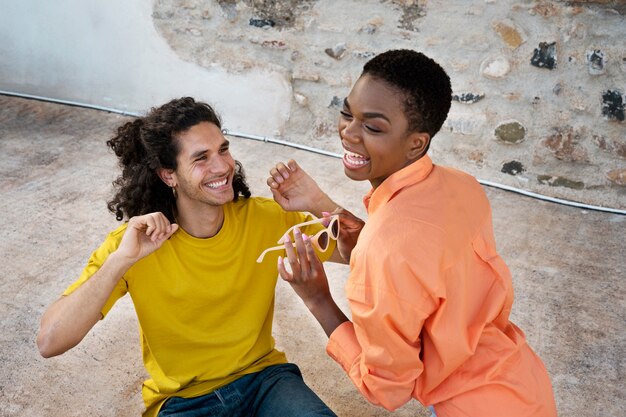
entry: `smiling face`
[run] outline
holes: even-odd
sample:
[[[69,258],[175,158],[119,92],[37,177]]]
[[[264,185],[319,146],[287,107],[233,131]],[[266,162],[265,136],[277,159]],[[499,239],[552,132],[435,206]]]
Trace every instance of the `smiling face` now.
[[[175,185],[177,197],[177,205],[179,209],[186,207],[221,206],[233,200],[234,196],[233,185],[233,178],[235,170],[235,162],[229,151],[229,143],[215,124],[207,122],[202,122],[175,136],[179,151],[177,157],[177,169],[169,173],[169,178],[163,178],[170,186]]]
[[[343,161],[345,175],[356,181],[368,180],[375,189],[389,176],[408,165],[422,156],[430,139],[428,133],[408,132],[409,125],[404,110],[402,94],[386,82],[365,74],[357,81],[346,99],[339,120],[338,129],[344,151]]]

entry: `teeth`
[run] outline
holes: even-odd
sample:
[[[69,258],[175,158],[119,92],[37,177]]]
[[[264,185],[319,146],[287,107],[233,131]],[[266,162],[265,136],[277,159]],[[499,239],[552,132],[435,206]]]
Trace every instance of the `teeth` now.
[[[358,166],[365,165],[369,163],[369,158],[366,157],[362,155],[344,149],[345,156],[344,157],[349,164],[354,166]]]
[[[367,159],[364,156],[344,149],[345,154],[349,157],[352,158],[363,159]]]
[[[208,183],[207,186],[211,188],[218,188],[226,184],[227,183],[227,179],[224,179],[222,180]]]

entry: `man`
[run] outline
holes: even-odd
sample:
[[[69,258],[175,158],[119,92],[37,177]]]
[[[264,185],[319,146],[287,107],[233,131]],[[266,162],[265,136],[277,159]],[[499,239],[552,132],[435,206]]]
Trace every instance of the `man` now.
[[[473,416],[478,417],[556,417],[556,411],[550,380],[543,364],[526,342],[524,333],[508,320],[514,298],[510,272],[496,251],[489,203],[483,190],[474,178],[459,171],[433,164],[427,153],[431,140],[445,121],[451,102],[450,80],[445,72],[435,61],[416,51],[394,50],[380,54],[369,61],[344,102],[338,125],[339,134],[344,151],[343,163],[345,175],[356,181],[368,180],[373,187],[363,200],[368,212],[368,221],[361,230],[355,218],[344,211],[339,213],[343,233],[339,237],[339,245],[350,252],[350,275],[345,288],[353,318],[351,322],[337,306],[329,291],[326,275],[306,233],[294,233],[296,252],[291,241],[285,243],[291,272],[287,271],[282,257],[278,261],[278,270],[282,278],[290,283],[329,336],[327,351],[344,369],[361,393],[370,401],[393,411],[413,398],[430,407],[433,414],[439,417]],[[314,181],[291,160],[288,166],[279,164],[271,170],[268,182],[276,199],[283,207],[304,209],[311,201],[307,194],[321,192]]]
[[[146,408],[144,416],[194,415],[211,416],[331,416],[335,415],[304,383],[297,365],[287,363],[285,355],[275,349],[271,333],[276,279],[275,252],[266,254],[274,261],[254,262],[264,249],[275,244],[291,226],[310,220],[311,216],[296,212],[286,212],[270,199],[251,197],[241,165],[230,155],[228,142],[221,133],[221,122],[211,107],[190,98],[181,98],[154,109],[146,116],[124,124],[107,144],[118,156],[122,174],[115,182],[118,191],[108,205],[118,220],[129,219],[109,234],[104,242],[92,255],[81,275],[43,315],[37,341],[42,357],[60,355],[78,344],[99,319],[104,318],[117,300],[128,292],[132,298],[140,326],[144,364],[150,377],[144,384],[142,392]],[[327,198],[311,211],[315,214],[335,205]],[[327,260],[335,247],[329,241],[328,250],[320,256]],[[319,222],[306,228],[313,233],[323,229]]]

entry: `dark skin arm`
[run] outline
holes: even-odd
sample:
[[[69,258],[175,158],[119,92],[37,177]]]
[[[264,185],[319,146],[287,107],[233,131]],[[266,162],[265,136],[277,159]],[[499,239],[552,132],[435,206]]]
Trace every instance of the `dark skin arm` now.
[[[345,264],[349,263],[351,252],[355,245],[365,222],[347,210],[340,207],[325,193],[321,189],[315,180],[292,159],[287,164],[279,163],[270,170],[270,177],[266,180],[274,198],[281,207],[288,211],[308,211],[318,217],[327,217],[334,214],[338,214],[341,225],[337,248],[329,260]]]
[[[282,257],[278,258],[278,271],[282,279],[289,283],[322,327],[327,336],[331,335],[337,327],[348,320],[346,316],[337,305],[331,295],[326,274],[322,263],[319,259],[308,236],[302,234],[297,228],[294,232],[295,246],[288,237],[285,243],[287,257],[291,272],[288,271]]]

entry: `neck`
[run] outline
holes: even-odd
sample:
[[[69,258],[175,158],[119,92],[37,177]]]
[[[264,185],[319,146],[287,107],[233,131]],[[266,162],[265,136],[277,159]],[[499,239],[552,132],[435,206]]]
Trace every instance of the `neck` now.
[[[182,207],[180,203],[177,203],[177,223],[190,235],[197,238],[209,238],[215,236],[220,230],[224,221],[224,211],[223,206],[214,206],[205,204],[200,208],[193,209]]]

